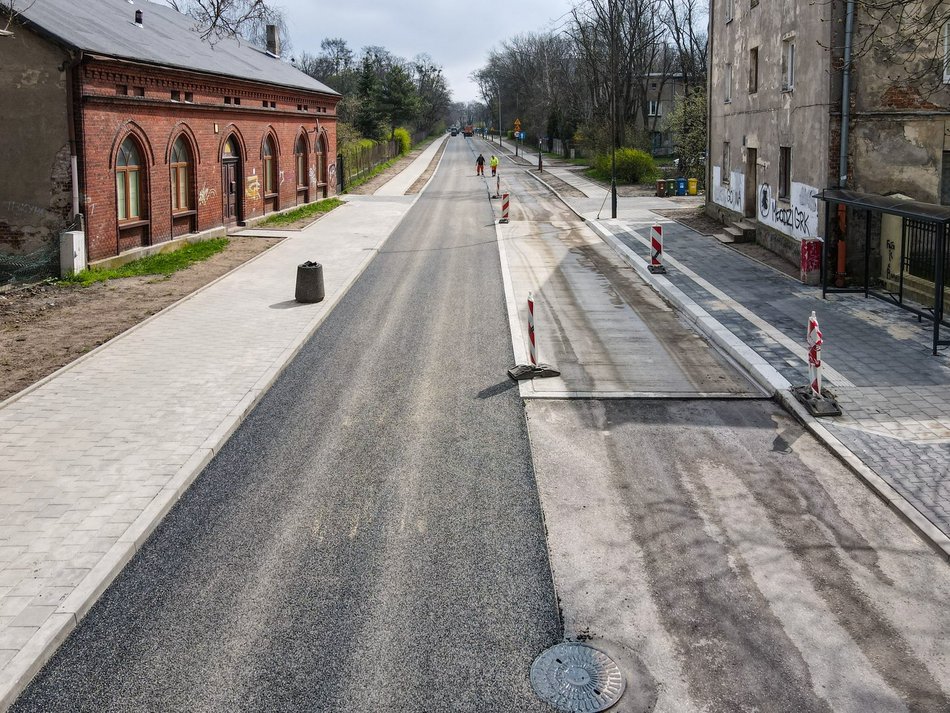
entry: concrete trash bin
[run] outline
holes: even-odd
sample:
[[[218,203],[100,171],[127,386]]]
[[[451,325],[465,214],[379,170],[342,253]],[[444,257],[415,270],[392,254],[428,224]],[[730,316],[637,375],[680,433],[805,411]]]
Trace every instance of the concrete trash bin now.
[[[313,303],[322,301],[325,296],[323,269],[320,263],[309,261],[297,266],[297,274],[295,296],[296,301],[304,303]]]
[[[664,197],[666,194],[666,181],[662,179],[657,180],[656,195],[658,197]]]

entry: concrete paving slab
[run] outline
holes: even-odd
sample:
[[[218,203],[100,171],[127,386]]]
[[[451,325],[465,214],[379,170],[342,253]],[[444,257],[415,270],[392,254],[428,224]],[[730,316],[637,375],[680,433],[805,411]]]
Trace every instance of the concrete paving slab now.
[[[687,327],[665,301],[657,297],[592,231],[538,199],[536,183],[515,177],[511,180],[521,201],[511,222],[498,228],[498,238],[512,318],[513,343],[527,344],[527,293],[534,294],[535,331],[539,362],[554,364],[561,376],[520,383],[523,397],[629,398],[644,395],[676,398],[708,396],[757,397],[762,394],[717,352]]]

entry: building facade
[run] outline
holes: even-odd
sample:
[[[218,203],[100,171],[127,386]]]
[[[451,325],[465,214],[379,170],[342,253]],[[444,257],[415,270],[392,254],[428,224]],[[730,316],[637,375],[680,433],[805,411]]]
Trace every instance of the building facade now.
[[[338,94],[280,59],[276,42],[266,50],[228,39],[209,45],[194,30],[190,19],[163,5],[123,0],[88,0],[76,4],[62,0],[38,0],[15,19],[13,36],[0,38],[0,63],[4,68],[0,84],[0,153],[12,158],[0,180],[0,253],[29,256],[58,241],[59,233],[81,216],[89,262],[134,254],[187,235],[209,236],[271,212],[317,200],[335,191],[336,113]]]
[[[712,0],[709,19],[710,67],[708,84],[709,130],[707,212],[725,222],[737,222],[754,230],[757,241],[796,263],[800,260],[802,240],[824,236],[824,209],[817,197],[824,188],[837,187],[882,195],[901,194],[915,200],[936,203],[950,199],[950,69],[946,54],[950,49],[950,27],[911,28],[925,39],[923,52],[917,61],[897,60],[890,28],[873,23],[863,2],[796,3],[789,0]],[[852,50],[846,82],[843,60],[846,46]],[[848,7],[854,11],[850,41],[846,35]]]

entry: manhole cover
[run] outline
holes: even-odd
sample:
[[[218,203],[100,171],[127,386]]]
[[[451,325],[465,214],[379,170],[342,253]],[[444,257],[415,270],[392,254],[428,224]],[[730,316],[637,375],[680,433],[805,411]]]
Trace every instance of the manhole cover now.
[[[626,685],[619,668],[613,660],[596,648],[581,643],[561,643],[541,653],[531,666],[530,679],[534,690],[541,698],[561,711],[591,713],[606,710],[619,700]]]

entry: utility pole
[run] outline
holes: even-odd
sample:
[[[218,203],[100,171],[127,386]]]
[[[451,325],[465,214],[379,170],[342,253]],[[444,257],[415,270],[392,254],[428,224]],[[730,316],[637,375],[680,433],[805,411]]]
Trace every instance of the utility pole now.
[[[617,219],[616,157],[617,129],[616,107],[617,79],[616,36],[615,0],[608,0],[609,30],[610,34],[609,45],[609,58],[611,78],[610,103],[611,149],[611,219]]]

